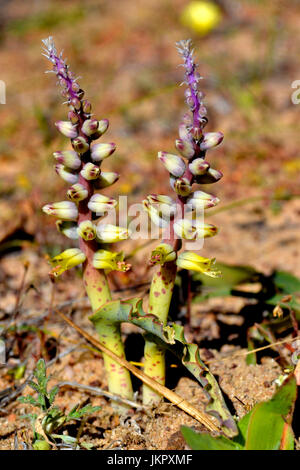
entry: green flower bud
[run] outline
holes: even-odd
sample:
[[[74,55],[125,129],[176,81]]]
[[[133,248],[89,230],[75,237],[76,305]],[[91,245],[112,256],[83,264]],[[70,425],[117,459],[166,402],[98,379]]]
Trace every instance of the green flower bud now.
[[[161,160],[165,167],[173,176],[177,177],[181,177],[185,171],[186,167],[184,162],[179,156],[171,154],[164,152],[159,152],[157,157]]]
[[[77,127],[72,124],[71,122],[67,121],[59,121],[55,123],[55,125],[60,132],[65,136],[69,138],[73,138],[77,137],[78,134]]]
[[[118,173],[112,172],[101,172],[100,176],[99,177],[95,183],[95,187],[98,189],[102,189],[112,185],[113,184],[118,180],[120,175]]]
[[[81,165],[81,161],[76,152],[71,150],[66,150],[68,151],[58,151],[53,153],[54,157],[57,161],[58,163],[62,164],[71,169],[75,170],[79,169]]]
[[[175,145],[177,149],[183,157],[187,158],[189,159],[193,157],[195,153],[195,150],[193,144],[190,140],[182,139],[178,139],[177,141],[176,139]]]
[[[192,161],[189,165],[189,169],[194,176],[202,175],[206,173],[210,167],[210,164],[201,158],[198,158]]]
[[[215,259],[204,258],[195,253],[189,252],[182,252],[178,257],[176,263],[178,267],[183,269],[196,271],[204,274],[211,277],[216,278],[221,276],[221,272],[213,267],[215,263]]]
[[[117,202],[116,200],[110,197],[100,194],[96,194],[92,195],[88,203],[88,207],[91,211],[96,213],[98,214],[102,214],[116,207],[118,203]]]
[[[96,236],[96,226],[89,220],[87,220],[80,223],[77,229],[77,232],[80,237],[87,241],[93,240]]]
[[[210,132],[204,134],[202,142],[200,144],[200,149],[203,150],[207,150],[216,146],[220,144],[222,141],[224,137],[224,135],[220,132]]]
[[[88,142],[84,137],[80,136],[72,140],[72,145],[75,151],[79,153],[79,154],[83,154],[88,151],[89,147],[89,143]]]
[[[97,237],[101,242],[106,243],[114,243],[119,241],[128,239],[130,235],[129,231],[125,228],[120,227],[109,224],[99,224],[97,227]]]
[[[74,125],[78,124],[79,120],[78,116],[75,112],[71,110],[71,111],[68,112],[68,118],[70,122]]]
[[[84,179],[89,180],[93,180],[98,178],[101,172],[100,168],[92,163],[90,162],[89,162],[85,164],[80,173]]]
[[[55,164],[55,170],[58,175],[65,181],[71,184],[75,184],[78,180],[78,174],[75,173],[68,169],[68,168],[61,164],[57,164],[56,166]]]
[[[51,274],[56,277],[60,276],[63,272],[84,262],[86,258],[86,256],[80,249],[76,248],[72,248],[66,250],[60,254],[51,259],[50,263],[53,267]]]
[[[115,150],[117,146],[113,143],[99,143],[94,145],[93,145],[91,149],[91,159],[95,162],[99,162],[110,156]]]
[[[129,270],[131,266],[124,262],[124,252],[112,252],[102,249],[97,251],[94,255],[93,260],[93,266],[97,269],[102,269],[111,271],[113,270],[125,272]]]
[[[159,264],[163,265],[167,262],[174,261],[176,258],[176,252],[174,251],[172,246],[166,243],[162,243],[159,245],[152,251],[151,256],[150,263],[154,265]]]
[[[42,210],[48,215],[56,216],[57,217],[63,220],[67,220],[71,221],[73,220],[77,220],[78,214],[78,210],[76,204],[72,202],[68,201],[60,201],[62,202],[57,202],[52,204],[48,204],[43,207]]]
[[[184,177],[183,177],[176,179],[176,181],[174,183],[174,189],[177,194],[183,197],[184,197],[188,196],[191,192],[192,191],[192,187],[188,179]]]
[[[91,108],[91,103],[87,100],[83,100],[82,103],[82,108],[84,113],[86,114],[90,114],[91,112],[92,106]]]
[[[56,226],[58,231],[66,236],[67,238],[75,240],[79,238],[79,236],[77,230],[77,224],[78,223],[59,220],[57,221],[56,222]]]

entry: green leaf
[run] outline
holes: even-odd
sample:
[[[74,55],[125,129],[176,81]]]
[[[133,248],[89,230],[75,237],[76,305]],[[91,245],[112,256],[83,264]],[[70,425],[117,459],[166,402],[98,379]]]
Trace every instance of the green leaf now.
[[[114,323],[128,322],[143,328],[150,340],[157,343],[160,347],[168,349],[181,360],[183,364],[194,376],[200,383],[207,395],[209,401],[206,410],[219,419],[222,428],[225,434],[231,436],[237,433],[236,425],[227,407],[223,398],[222,393],[216,380],[200,357],[198,345],[189,343],[185,340],[183,327],[175,323],[165,326],[153,315],[144,312],[142,304],[142,299],[136,298],[123,301],[120,300],[108,302],[93,315],[90,319],[94,324],[97,331],[101,333],[102,326],[101,319],[108,319]]]
[[[33,397],[28,395],[29,396],[22,396],[18,398],[18,401],[25,404],[31,404],[31,405],[39,407],[40,405]]]
[[[279,388],[271,399],[265,402],[259,403],[247,414],[238,422],[239,434],[231,440],[223,436],[214,437],[206,433],[197,433],[191,429],[186,427],[182,427],[182,433],[189,446],[194,450],[294,450],[294,435],[291,427],[292,415],[297,394],[297,386],[294,374],[291,374]]]
[[[34,382],[30,380],[29,382],[28,380],[28,386],[29,386],[35,391],[38,393],[40,393],[40,389],[39,385]]]
[[[98,406],[94,407],[91,405],[87,405],[84,407],[80,409],[78,409],[78,406],[80,405],[76,405],[67,416],[67,420],[75,419],[79,419],[88,414],[91,414],[101,409],[102,408]]]
[[[45,396],[41,393],[39,393],[38,398],[38,402],[41,408],[45,411],[47,409]]]
[[[250,412],[243,416],[239,422],[238,421],[238,426],[239,434],[233,438],[233,441],[242,446],[243,448],[245,445],[247,435],[247,431],[250,418],[252,411],[252,409]]]
[[[215,263],[215,267],[222,272],[221,278],[211,278],[200,273],[193,274],[192,279],[195,281],[201,281],[202,285],[211,287],[215,289],[232,287],[237,285],[255,280],[258,274],[254,268],[246,266],[240,266],[230,265],[223,263]]]
[[[214,437],[206,433],[198,433],[191,429],[185,426],[182,426],[181,431],[185,440],[189,446],[193,450],[242,450],[242,448],[239,444],[232,441],[224,436]]]
[[[292,450],[294,446],[292,437],[293,433],[290,425],[297,392],[297,386],[294,374],[291,374],[281,386],[269,401],[257,404],[250,413],[247,431],[245,449],[250,450],[280,450],[278,449]]]
[[[39,359],[39,360],[36,365],[36,367],[34,371],[34,375],[37,379],[40,390],[42,392],[45,394],[47,393],[47,384],[49,380],[46,375],[46,364],[44,360],[45,359]]]
[[[49,401],[50,405],[52,405],[58,392],[59,392],[59,387],[57,386],[55,386],[50,390],[49,395]]]
[[[51,434],[51,437],[57,439],[61,439],[64,443],[69,444],[76,444],[77,440],[75,437],[69,436],[67,435]]]
[[[284,294],[300,293],[300,279],[290,273],[282,271],[275,271],[272,277],[273,280],[275,285],[280,289],[281,289]]]

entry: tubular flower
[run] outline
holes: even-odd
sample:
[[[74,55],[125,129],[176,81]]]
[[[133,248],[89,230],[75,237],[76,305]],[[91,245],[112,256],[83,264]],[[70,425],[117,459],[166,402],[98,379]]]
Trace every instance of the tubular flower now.
[[[56,222],[56,226],[58,231],[63,234],[68,238],[76,240],[79,238],[78,231],[77,223],[75,222],[71,222],[59,220],[57,221]]]
[[[118,173],[114,172],[101,172],[101,173],[97,181],[96,182],[96,188],[99,189],[103,189],[114,184],[119,178],[120,175]]]
[[[106,243],[114,243],[119,241],[128,239],[130,235],[129,231],[125,228],[117,226],[110,224],[98,224],[97,229],[97,237],[101,242]]]
[[[191,205],[193,209],[207,209],[215,206],[219,203],[219,199],[216,197],[202,191],[195,191],[187,200],[187,204]]]
[[[57,217],[63,220],[76,220],[78,216],[78,211],[77,206],[73,202],[67,201],[56,202],[58,203],[48,204],[44,206],[43,207],[43,211],[48,215],[56,216]]]
[[[86,260],[86,256],[80,249],[76,248],[72,248],[66,250],[60,254],[51,259],[50,263],[53,267],[51,273],[54,277],[58,277],[65,271],[78,265],[82,263]]]
[[[62,151],[54,152],[54,156],[58,163],[62,164],[67,167],[73,170],[77,170],[80,168],[81,164],[81,160],[76,152],[71,150],[66,150],[68,151]]]
[[[143,202],[143,206],[145,210],[154,224],[161,228],[167,227],[170,221],[174,216],[176,212],[176,205],[173,199],[166,195],[162,195],[150,194]]]
[[[95,165],[91,162],[87,162],[83,167],[80,173],[82,177],[86,180],[94,180],[98,178],[100,174],[101,171],[99,167]]]
[[[104,195],[100,194],[94,194],[90,199],[88,203],[88,207],[91,211],[96,213],[97,214],[101,214],[106,212],[116,207],[118,202],[114,199]]]
[[[75,202],[79,202],[87,198],[88,196],[88,192],[82,184],[75,184],[71,186],[67,192],[67,196],[70,200]]]
[[[120,271],[125,272],[129,270],[131,266],[124,262],[124,252],[112,252],[104,249],[100,249],[94,254],[93,261],[93,266],[97,269],[102,269],[110,271]]]
[[[158,152],[158,157],[165,167],[172,175],[176,177],[180,177],[184,174],[186,167],[186,166],[182,158],[176,155],[171,154],[164,152]]]
[[[70,170],[68,168],[61,164],[57,164],[56,166],[55,164],[55,170],[58,175],[65,181],[71,184],[75,184],[78,180],[78,175]]]
[[[69,138],[73,138],[77,137],[78,134],[77,127],[70,122],[68,121],[59,121],[55,123],[55,124],[58,130],[65,136]]]
[[[166,243],[162,243],[156,247],[152,252],[151,254],[150,263],[154,265],[159,264],[163,265],[167,262],[174,261],[176,258],[176,253],[171,245]]]
[[[92,240],[96,237],[96,226],[89,220],[87,220],[80,223],[77,229],[77,232],[80,237],[87,241]]]
[[[114,143],[98,143],[100,144],[95,144],[92,148],[91,153],[91,157],[94,162],[99,162],[107,158],[108,157],[115,151],[116,147]]]
[[[182,252],[178,257],[176,261],[177,266],[183,269],[196,271],[215,278],[220,277],[221,272],[214,267],[215,259],[210,259],[202,257],[196,253],[190,252]]]
[[[148,214],[152,222],[157,226],[161,228],[166,228],[169,224],[169,220],[164,220],[167,218],[165,217],[163,218],[161,213],[159,213],[155,207],[146,199],[147,200],[143,200],[143,207],[144,209]]]

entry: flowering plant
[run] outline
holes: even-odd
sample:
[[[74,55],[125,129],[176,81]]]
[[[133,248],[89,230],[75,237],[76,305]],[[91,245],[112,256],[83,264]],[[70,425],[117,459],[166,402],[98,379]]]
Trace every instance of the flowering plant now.
[[[197,73],[190,41],[180,41],[178,49],[184,60],[186,91],[186,100],[191,112],[191,117],[185,116],[179,127],[179,138],[175,144],[180,156],[159,151],[158,157],[170,174],[170,184],[176,194],[176,201],[169,196],[150,194],[143,202],[144,209],[158,226],[169,232],[151,254],[150,263],[158,266],[151,283],[148,314],[143,308],[143,299],[135,298],[126,301],[112,300],[106,274],[112,270],[127,271],[130,266],[124,262],[124,253],[110,251],[108,244],[127,239],[130,235],[128,228],[101,223],[102,216],[118,204],[115,200],[99,192],[114,183],[120,177],[115,173],[102,171],[102,161],[111,155],[117,147],[112,143],[93,143],[106,132],[109,124],[107,119],[98,120],[92,117],[91,108],[68,65],[57,52],[52,37],[44,40],[45,54],[52,64],[54,73],[62,87],[62,93],[69,108],[68,121],[59,121],[56,125],[59,131],[70,140],[72,149],[54,153],[57,173],[71,185],[67,192],[67,200],[46,205],[42,208],[46,214],[57,216],[57,229],[70,239],[78,240],[78,247],[68,249],[50,261],[52,268],[51,275],[56,277],[76,265],[83,264],[83,281],[93,312],[91,319],[100,337],[100,342],[120,357],[125,357],[120,328],[121,322],[130,322],[146,331],[145,340],[144,365],[146,374],[162,385],[165,381],[165,348],[170,349],[196,378],[204,389],[208,398],[207,410],[217,417],[224,432],[231,434],[236,432],[236,426],[226,406],[216,380],[201,359],[198,346],[187,342],[182,327],[175,323],[166,324],[176,276],[177,268],[199,271],[214,278],[220,274],[214,267],[214,261],[189,251],[180,252],[183,240],[195,240],[213,236],[217,233],[216,227],[198,220],[197,213],[214,206],[218,203],[218,198],[199,190],[193,191],[193,184],[205,184],[217,182],[222,176],[221,172],[211,168],[205,157],[207,150],[219,144],[224,137],[220,132],[204,133],[207,121],[202,92],[198,90],[198,83],[201,77]],[[110,392],[131,399],[133,394],[129,371],[104,354],[104,362]],[[143,387],[143,402],[147,405],[156,405],[162,397],[147,386]],[[183,211],[188,206],[192,217],[186,218]],[[119,412],[127,411],[125,406],[115,405]]]

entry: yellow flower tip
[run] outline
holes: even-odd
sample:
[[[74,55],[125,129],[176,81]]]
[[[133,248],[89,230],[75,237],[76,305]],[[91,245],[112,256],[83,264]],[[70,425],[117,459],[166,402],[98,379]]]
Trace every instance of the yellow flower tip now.
[[[93,262],[93,266],[97,269],[102,269],[110,271],[120,271],[124,272],[128,271],[131,267],[131,265],[124,262],[124,252],[112,252],[107,250],[99,249],[94,255]]]
[[[49,273],[51,277],[56,277],[60,276],[63,272],[84,262],[86,258],[86,256],[80,249],[76,248],[72,248],[64,251],[50,260],[50,264],[54,267]]]
[[[130,237],[131,233],[127,228],[121,227],[109,224],[99,224],[97,227],[97,237],[101,242],[106,243],[113,243],[124,240],[128,239]]]
[[[80,237],[87,241],[93,240],[96,236],[96,226],[89,220],[87,220],[80,223],[77,229],[77,232]]]
[[[174,251],[172,246],[166,243],[162,243],[156,247],[152,252],[151,255],[150,262],[152,265],[159,264],[163,265],[167,262],[174,261],[176,258],[176,252]]]
[[[217,270],[214,266],[215,262],[216,262],[215,258],[211,259],[202,257],[196,253],[190,252],[182,252],[178,257],[177,262],[177,266],[183,269],[190,270],[202,273],[210,277],[216,278],[221,276],[221,271]]]
[[[191,1],[186,7],[183,11],[181,18],[182,23],[186,26],[190,28],[200,35],[205,36],[217,27],[220,22],[222,18],[222,13],[220,8],[214,3],[207,1]]]

